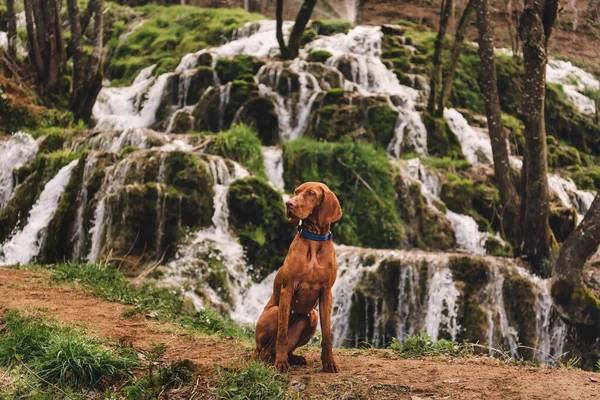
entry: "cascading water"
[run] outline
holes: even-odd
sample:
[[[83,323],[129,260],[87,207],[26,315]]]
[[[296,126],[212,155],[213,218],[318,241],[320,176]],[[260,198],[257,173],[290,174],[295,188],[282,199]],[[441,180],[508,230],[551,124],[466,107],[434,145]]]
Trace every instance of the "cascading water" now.
[[[266,174],[270,184],[277,190],[283,193],[284,191],[283,168],[283,150],[277,146],[272,146],[268,147],[263,147],[262,152],[264,160]]]
[[[240,296],[249,287],[251,280],[245,260],[243,247],[239,243],[229,232],[228,223],[229,210],[227,202],[227,194],[229,187],[233,181],[249,176],[248,171],[236,163],[232,162],[233,168],[231,172],[225,160],[218,157],[210,158],[209,165],[214,181],[213,187],[215,194],[213,202],[215,210],[212,219],[212,226],[188,235],[187,243],[179,247],[177,251],[176,259],[169,264],[170,273],[166,280],[181,287],[189,286],[190,279],[202,277],[202,270],[210,269],[209,265],[199,265],[207,260],[220,265],[227,271],[227,281],[219,283],[230,287],[211,287],[205,284],[200,288],[196,287],[186,291],[186,295],[190,297],[197,307],[203,307],[207,299],[213,305],[222,305],[224,297],[231,295],[230,302],[234,310],[245,302]],[[229,289],[229,294],[222,293]]]
[[[8,139],[4,141],[0,141],[0,212],[2,211],[10,199],[15,188],[15,183],[13,174],[17,169],[33,160],[38,151],[38,145],[37,141],[27,134],[22,132],[17,132]]]
[[[85,163],[82,179],[82,190],[78,193],[77,202],[78,206],[76,214],[75,231],[72,238],[74,244],[73,253],[73,260],[79,260],[83,258],[83,254],[86,236],[84,229],[84,211],[88,201],[88,192],[86,189],[91,179],[98,162],[97,157],[93,154],[89,154]]]
[[[472,164],[481,163],[491,164],[493,161],[492,150],[489,136],[482,132],[478,132],[470,126],[464,117],[457,111],[453,109],[444,109],[444,118],[448,123],[452,131],[457,137],[461,144],[462,151],[466,159]]]
[[[15,233],[0,248],[0,265],[21,264],[26,264],[30,262],[37,256],[39,251],[43,244],[45,236],[45,231],[57,207],[66,186],[69,181],[73,169],[77,165],[79,160],[74,160],[62,168],[46,185],[39,198],[30,211],[27,223],[22,230]]]
[[[562,85],[563,91],[567,100],[571,102],[581,113],[588,114],[595,114],[597,109],[596,103],[594,99],[588,97],[584,94],[586,90],[596,91],[600,90],[600,82],[591,74],[573,65],[570,61],[554,60],[550,59],[547,65],[546,76],[547,83],[548,82]]]

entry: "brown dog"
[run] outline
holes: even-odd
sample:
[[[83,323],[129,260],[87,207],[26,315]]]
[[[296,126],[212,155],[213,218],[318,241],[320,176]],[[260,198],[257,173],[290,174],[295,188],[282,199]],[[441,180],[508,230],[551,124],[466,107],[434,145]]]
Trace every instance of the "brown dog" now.
[[[335,252],[330,234],[330,224],[340,219],[343,214],[337,197],[322,183],[309,182],[301,185],[296,189],[292,198],[286,202],[288,220],[295,225],[302,221],[301,229],[291,244],[286,258],[275,278],[272,295],[256,325],[256,346],[255,357],[260,357],[263,361],[272,362],[279,371],[284,372],[288,370],[290,365],[306,365],[304,357],[292,354],[295,349],[308,343],[316,330],[319,316],[315,308],[318,302],[322,334],[322,363],[324,372],[338,372],[338,368],[333,358],[330,321],[332,309],[332,287],[336,279],[337,267]]]

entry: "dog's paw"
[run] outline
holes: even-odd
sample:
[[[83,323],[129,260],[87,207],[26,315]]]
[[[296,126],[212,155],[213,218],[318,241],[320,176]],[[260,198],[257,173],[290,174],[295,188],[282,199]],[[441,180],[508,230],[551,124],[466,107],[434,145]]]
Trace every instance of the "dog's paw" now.
[[[307,365],[307,361],[306,361],[305,357],[297,355],[291,354],[288,355],[289,364],[292,365],[296,365],[300,366]]]
[[[277,358],[275,361],[274,366],[279,372],[284,373],[288,371],[290,367],[290,364],[287,358],[285,359],[281,359]]]
[[[324,372],[331,373],[338,373],[339,369],[335,361],[331,360],[323,360],[322,363],[323,367],[322,371]]]

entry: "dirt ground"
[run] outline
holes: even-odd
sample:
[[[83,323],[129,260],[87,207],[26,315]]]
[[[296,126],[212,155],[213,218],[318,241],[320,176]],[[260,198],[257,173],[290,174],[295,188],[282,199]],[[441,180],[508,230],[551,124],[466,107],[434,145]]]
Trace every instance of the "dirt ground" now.
[[[498,361],[487,357],[463,359],[398,359],[391,351],[342,349],[334,350],[341,372],[337,374],[320,373],[319,348],[306,348],[302,353],[308,359],[308,367],[294,367],[289,375],[290,386],[310,394],[312,398],[422,399],[600,399],[600,374],[573,370],[504,365]],[[80,289],[50,285],[46,273],[0,268],[0,314],[9,309],[38,308],[66,324],[82,324],[95,333],[141,349],[150,349],[153,342],[168,346],[166,357],[170,359],[189,359],[197,366],[196,384],[188,397],[205,398],[209,395],[211,382],[216,378],[214,364],[229,367],[247,358],[251,350],[248,345],[216,337],[191,335],[174,326],[157,323],[147,316],[122,317],[129,306],[105,301],[91,296]]]

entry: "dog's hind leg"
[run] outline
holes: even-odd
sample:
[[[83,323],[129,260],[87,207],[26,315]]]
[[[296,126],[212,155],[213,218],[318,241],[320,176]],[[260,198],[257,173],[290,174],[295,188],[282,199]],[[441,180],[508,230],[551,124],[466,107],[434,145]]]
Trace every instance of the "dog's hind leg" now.
[[[316,331],[319,319],[317,311],[313,309],[307,317],[301,317],[289,328],[288,341],[288,358],[290,365],[306,365],[306,359],[302,356],[292,354],[296,348],[306,345],[310,340]]]

